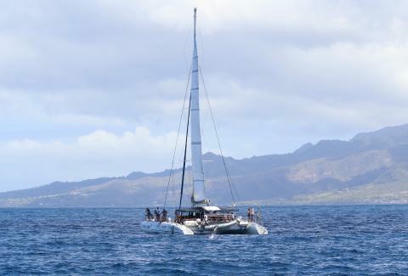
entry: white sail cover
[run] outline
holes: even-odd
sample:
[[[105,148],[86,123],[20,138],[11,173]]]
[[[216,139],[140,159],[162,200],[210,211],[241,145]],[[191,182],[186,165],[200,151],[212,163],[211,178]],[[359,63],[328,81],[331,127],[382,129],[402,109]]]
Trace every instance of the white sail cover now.
[[[192,203],[195,204],[205,203],[206,201],[205,195],[204,178],[202,160],[201,134],[200,127],[199,98],[199,83],[198,60],[197,48],[196,39],[196,9],[194,9],[194,45],[193,52],[192,71],[190,92],[191,102],[190,106],[191,132],[191,144],[192,166],[193,184],[193,188]]]

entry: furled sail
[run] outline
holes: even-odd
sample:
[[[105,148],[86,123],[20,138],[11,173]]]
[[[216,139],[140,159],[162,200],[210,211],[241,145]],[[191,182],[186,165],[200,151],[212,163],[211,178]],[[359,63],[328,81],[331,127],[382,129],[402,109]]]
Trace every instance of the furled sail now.
[[[206,203],[204,182],[204,178],[202,160],[201,132],[200,127],[199,97],[199,84],[198,59],[196,37],[196,9],[194,9],[194,39],[193,56],[191,78],[190,96],[191,102],[190,106],[191,132],[191,145],[192,165],[193,187],[192,201],[193,205],[198,204]]]

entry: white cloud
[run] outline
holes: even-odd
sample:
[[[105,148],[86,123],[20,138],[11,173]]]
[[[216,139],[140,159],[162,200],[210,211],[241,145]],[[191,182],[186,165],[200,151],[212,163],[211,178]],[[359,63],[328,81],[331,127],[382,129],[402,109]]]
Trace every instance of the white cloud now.
[[[156,166],[150,167],[150,161],[163,156],[169,156],[171,149],[175,142],[175,133],[170,133],[154,136],[146,127],[138,127],[133,131],[127,131],[119,135],[103,130],[97,130],[89,134],[77,137],[74,141],[66,142],[56,140],[50,141],[38,141],[30,139],[26,139],[12,140],[1,144],[1,153],[13,155],[15,154],[29,156],[42,156],[46,155],[62,159],[79,158],[77,157],[86,156],[94,159],[98,159],[102,157],[110,157],[107,162],[112,161],[112,158],[117,159],[126,158],[145,159],[140,163],[147,171],[156,170]]]
[[[0,186],[0,190],[5,190],[25,187],[25,182],[33,185],[45,184],[55,180],[80,180],[84,178],[94,178],[104,176],[116,176],[125,175],[133,171],[139,170],[151,172],[164,169],[169,166],[172,151],[177,137],[173,132],[162,135],[153,135],[146,127],[138,127],[133,131],[128,131],[118,135],[104,130],[98,130],[70,141],[38,141],[31,139],[21,139],[0,143],[0,153],[3,162],[9,166],[1,166],[0,170],[3,180],[8,180],[7,185]],[[10,166],[16,166],[11,171]]]
[[[405,12],[408,4],[404,1],[378,1],[369,4],[357,1],[292,0],[284,1],[256,0],[251,1],[243,0],[200,0],[192,1],[188,0],[160,1],[153,1],[136,2],[131,10],[128,5],[115,5],[121,11],[116,14],[121,17],[125,14],[133,12],[136,8],[141,8],[151,21],[158,23],[167,28],[182,30],[191,29],[192,8],[198,6],[199,27],[207,33],[236,31],[243,32],[265,29],[271,32],[294,32],[301,36],[300,32],[304,32],[329,36],[335,36],[339,39],[346,37],[357,41],[362,40],[381,40],[385,35],[388,40],[390,36],[403,37],[406,33]],[[111,8],[117,1],[107,1],[105,8]],[[378,37],[372,34],[381,34]]]
[[[100,1],[55,1],[4,3],[0,12],[0,99],[1,149],[4,154],[0,161],[5,174],[0,179],[0,189],[15,188],[10,183],[18,183],[19,187],[41,184],[57,179],[81,179],[87,177],[124,174],[134,170],[157,170],[168,166],[169,145],[176,129],[186,83],[186,73],[191,57],[192,7],[198,6],[200,63],[207,77],[206,81],[226,153],[236,157],[289,151],[306,142],[326,138],[348,138],[355,133],[407,122],[408,54],[408,28],[405,14],[408,7],[407,1],[322,1],[216,0],[124,1],[104,0]],[[202,102],[204,146],[216,149],[204,97]],[[129,133],[136,126],[145,126]]]

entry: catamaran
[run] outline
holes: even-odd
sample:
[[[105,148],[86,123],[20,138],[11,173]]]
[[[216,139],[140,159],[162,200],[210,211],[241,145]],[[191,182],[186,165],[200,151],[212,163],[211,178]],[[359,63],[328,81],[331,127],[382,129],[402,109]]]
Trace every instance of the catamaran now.
[[[155,216],[151,215],[149,209],[146,216],[146,220],[141,223],[141,227],[145,232],[168,233],[180,233],[186,235],[209,234],[257,234],[259,235],[268,234],[267,230],[256,218],[253,208],[248,208],[248,218],[243,218],[236,214],[237,209],[234,207],[222,208],[211,204],[205,193],[205,182],[203,169],[201,136],[199,102],[199,74],[198,55],[196,37],[197,9],[194,9],[194,17],[193,54],[192,65],[190,75],[191,79],[185,144],[179,205],[175,212],[175,216],[174,221],[166,217],[162,218],[156,210]],[[193,189],[191,197],[191,206],[187,208],[182,208],[182,202],[185,179],[186,159],[189,131],[190,131],[192,183]]]

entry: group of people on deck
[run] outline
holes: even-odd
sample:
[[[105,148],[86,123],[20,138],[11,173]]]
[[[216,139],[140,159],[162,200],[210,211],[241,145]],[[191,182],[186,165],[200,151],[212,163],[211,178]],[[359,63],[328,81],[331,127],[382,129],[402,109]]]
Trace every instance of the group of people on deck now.
[[[161,212],[159,207],[156,207],[153,213],[153,215],[149,208],[145,208],[145,219],[149,221],[151,221],[164,222],[168,220],[167,214],[168,214],[166,209],[164,207],[162,211]],[[253,222],[257,220],[258,213],[257,215],[254,208],[248,208],[247,214],[248,216],[248,221]],[[207,215],[204,215],[204,220],[207,221]],[[230,218],[233,219],[233,216]],[[229,218],[230,217],[226,218],[229,219]]]
[[[161,222],[167,221],[167,210],[163,208],[163,209],[161,212],[159,207],[156,207],[153,214],[151,212],[149,208],[146,208],[145,211],[145,219],[147,220]]]

